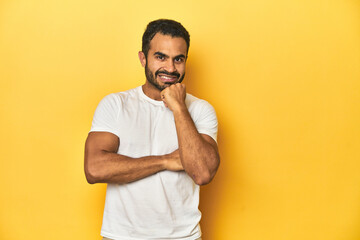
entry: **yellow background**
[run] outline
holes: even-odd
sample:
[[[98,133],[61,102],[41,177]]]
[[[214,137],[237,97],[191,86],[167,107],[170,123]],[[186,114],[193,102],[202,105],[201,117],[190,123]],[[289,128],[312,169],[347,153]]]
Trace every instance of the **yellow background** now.
[[[192,35],[185,83],[189,92],[210,102],[217,111],[219,122],[219,144],[222,160],[219,172],[211,184],[202,188],[200,207],[203,213],[202,228],[205,240],[217,239],[268,240],[360,240],[360,2],[353,0],[322,1],[318,0],[185,1],[55,0],[1,0],[0,5],[0,127],[1,137],[0,188],[0,240],[76,239],[92,240],[99,239],[105,191],[105,184],[87,185],[83,171],[83,158],[84,144],[96,105],[105,95],[135,87],[144,83],[144,71],[136,57],[141,45],[141,37],[147,23],[158,18],[171,18],[182,22]]]

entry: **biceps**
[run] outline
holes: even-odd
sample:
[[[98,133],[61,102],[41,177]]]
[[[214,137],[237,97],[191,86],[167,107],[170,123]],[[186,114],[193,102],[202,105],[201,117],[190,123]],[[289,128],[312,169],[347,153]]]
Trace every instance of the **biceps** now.
[[[117,153],[119,145],[120,142],[118,137],[115,135],[111,133],[107,132],[90,132],[86,141],[85,148],[85,152],[92,155],[103,151]]]

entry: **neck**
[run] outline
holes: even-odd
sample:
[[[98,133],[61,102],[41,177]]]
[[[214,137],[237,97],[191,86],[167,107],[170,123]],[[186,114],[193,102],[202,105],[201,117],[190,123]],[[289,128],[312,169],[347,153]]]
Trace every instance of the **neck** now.
[[[161,101],[161,95],[159,94],[162,92],[147,81],[146,82],[143,86],[142,84],[142,89],[145,95],[148,96],[148,97],[158,101]]]

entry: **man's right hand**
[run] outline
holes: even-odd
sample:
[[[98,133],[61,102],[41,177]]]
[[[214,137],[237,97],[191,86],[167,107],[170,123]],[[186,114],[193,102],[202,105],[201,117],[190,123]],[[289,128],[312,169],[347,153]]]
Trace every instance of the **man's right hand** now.
[[[175,150],[175,151],[169,154],[164,155],[165,161],[165,168],[170,171],[180,171],[184,170],[184,169],[182,165],[180,157],[179,150]]]

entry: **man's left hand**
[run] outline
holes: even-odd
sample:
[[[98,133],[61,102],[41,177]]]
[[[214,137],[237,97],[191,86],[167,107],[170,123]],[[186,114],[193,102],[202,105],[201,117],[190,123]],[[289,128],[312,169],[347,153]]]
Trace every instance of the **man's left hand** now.
[[[176,83],[164,89],[161,93],[161,98],[167,108],[168,107],[172,112],[180,110],[185,107],[186,108],[185,102],[186,94],[186,89],[185,85],[180,83]]]

